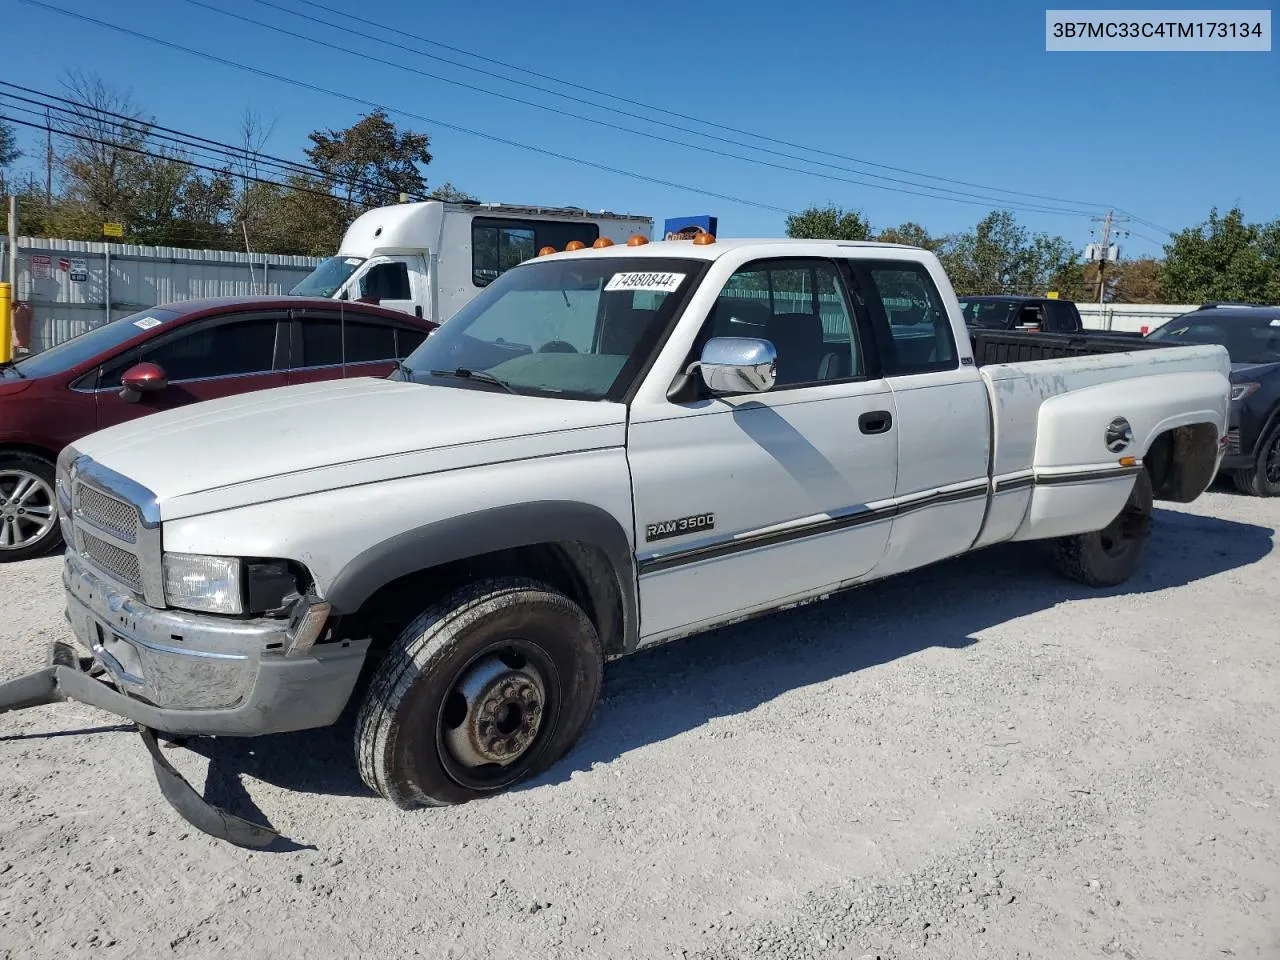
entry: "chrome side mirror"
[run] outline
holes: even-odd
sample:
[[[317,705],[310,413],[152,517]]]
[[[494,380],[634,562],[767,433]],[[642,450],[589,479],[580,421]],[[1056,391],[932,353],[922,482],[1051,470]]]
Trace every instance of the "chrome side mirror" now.
[[[770,341],[762,339],[726,337],[717,337],[708,341],[702,351],[698,366],[704,383],[714,393],[755,393],[768,391],[774,386],[776,379],[776,350]]]

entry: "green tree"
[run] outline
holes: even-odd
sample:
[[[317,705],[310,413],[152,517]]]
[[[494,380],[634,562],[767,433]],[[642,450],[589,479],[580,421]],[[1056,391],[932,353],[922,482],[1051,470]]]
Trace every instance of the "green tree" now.
[[[958,294],[965,295],[1002,293],[1038,293],[1048,289],[1051,283],[1069,278],[1079,257],[1065,238],[1041,233],[1031,234],[1009,211],[992,211],[977,224],[973,230],[960,235],[939,255]]]
[[[18,147],[16,134],[12,126],[0,120],[0,188],[7,183],[5,169],[13,164],[22,154]]]
[[[874,237],[879,242],[901,244],[917,247],[936,252],[947,246],[948,238],[944,237],[934,237],[922,226],[914,222],[906,222],[900,225],[883,229]]]
[[[1216,300],[1235,300],[1265,302],[1280,300],[1280,219],[1267,224],[1247,224],[1239,206],[1220,216],[1216,207],[1211,210],[1208,220],[1179,232],[1165,248],[1166,256],[1160,274],[1160,282],[1165,296],[1177,303],[1195,303]]]
[[[846,211],[834,205],[823,207],[810,207],[798,214],[789,215],[786,222],[786,233],[789,238],[820,239],[851,241],[869,240],[871,236],[870,224],[859,211]]]
[[[343,130],[313,131],[309,136],[312,145],[305,151],[313,166],[330,179],[337,194],[344,202],[353,218],[356,211],[396,202],[401,192],[420,195],[426,192],[426,179],[421,169],[432,161],[427,134],[398,130],[382,109],[377,109]]]

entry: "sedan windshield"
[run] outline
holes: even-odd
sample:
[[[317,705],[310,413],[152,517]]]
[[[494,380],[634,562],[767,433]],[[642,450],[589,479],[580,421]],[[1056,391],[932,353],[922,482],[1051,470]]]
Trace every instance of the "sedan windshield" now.
[[[111,351],[147,330],[171,322],[181,314],[175,311],[153,307],[100,326],[19,361],[14,368],[25,377],[34,378],[59,374],[70,370],[91,359],[102,358]]]
[[[364,258],[348,256],[333,256],[325,259],[309,274],[289,291],[289,295],[331,298],[363,262]]]
[[[1148,335],[1148,339],[1223,345],[1234,363],[1267,363],[1280,361],[1280,316],[1254,313],[1228,316],[1194,312],[1171,320]]]
[[[465,384],[474,388],[592,400],[620,398],[657,345],[679,301],[706,268],[706,261],[665,258],[586,257],[526,263],[503,273],[420,345],[405,361],[399,376],[421,382]]]

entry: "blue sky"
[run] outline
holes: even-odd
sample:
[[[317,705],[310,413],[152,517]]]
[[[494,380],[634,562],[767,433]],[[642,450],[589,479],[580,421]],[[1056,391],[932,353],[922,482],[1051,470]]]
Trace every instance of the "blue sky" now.
[[[350,14],[350,28],[407,46],[423,56],[316,24],[251,0],[200,0],[206,4],[342,45],[351,53],[334,52],[179,0],[44,0],[50,4],[386,106],[397,122],[433,135],[429,183],[452,182],[484,200],[600,208],[665,217],[710,213],[719,217],[722,236],[778,235],[786,214],[569,162],[442,127],[445,122],[594,163],[787,210],[828,203],[863,211],[877,227],[914,219],[936,233],[965,229],[998,203],[983,199],[973,205],[874,187],[918,187],[874,180],[870,173],[930,184],[920,176],[857,164],[847,157],[982,185],[931,184],[1017,203],[1062,208],[1061,203],[991,192],[994,187],[1096,204],[1083,216],[1016,209],[1020,222],[1083,244],[1090,240],[1088,214],[1114,204],[1149,222],[1127,224],[1126,256],[1158,252],[1159,227],[1177,229],[1205,219],[1211,206],[1241,205],[1250,221],[1280,217],[1280,53],[1047,53],[1044,49],[1045,5],[999,1],[968,6],[945,2],[673,3],[552,3],[424,4],[403,0],[320,0]],[[266,151],[299,160],[310,129],[352,124],[367,107],[209,62],[14,0],[1,0],[0,19],[19,42],[8,47],[2,78],[54,93],[66,68],[94,71],[171,128],[235,142],[243,110],[251,107],[276,123]],[[409,33],[657,107],[798,145],[784,146],[598,97],[423,44]],[[565,117],[369,61],[365,55],[700,146],[692,149]],[[620,116],[608,105],[802,158],[798,161]],[[844,182],[716,155],[715,149],[864,183]],[[335,16],[298,0],[269,0],[280,7],[333,21]],[[514,84],[434,60],[442,56],[518,79]],[[605,104],[594,108],[541,93],[528,82]],[[39,145],[24,133],[24,146],[34,155]]]

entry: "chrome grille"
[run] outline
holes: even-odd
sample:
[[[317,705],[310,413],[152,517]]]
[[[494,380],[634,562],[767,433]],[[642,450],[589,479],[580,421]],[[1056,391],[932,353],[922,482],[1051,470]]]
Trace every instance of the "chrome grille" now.
[[[126,502],[107,495],[98,490],[83,483],[76,483],[75,488],[75,511],[79,518],[104,530],[120,540],[129,543],[136,543],[139,523],[139,516],[135,507]]]
[[[87,559],[123,585],[136,592],[141,590],[142,586],[139,562],[136,556],[81,529],[77,531],[78,552]]]

